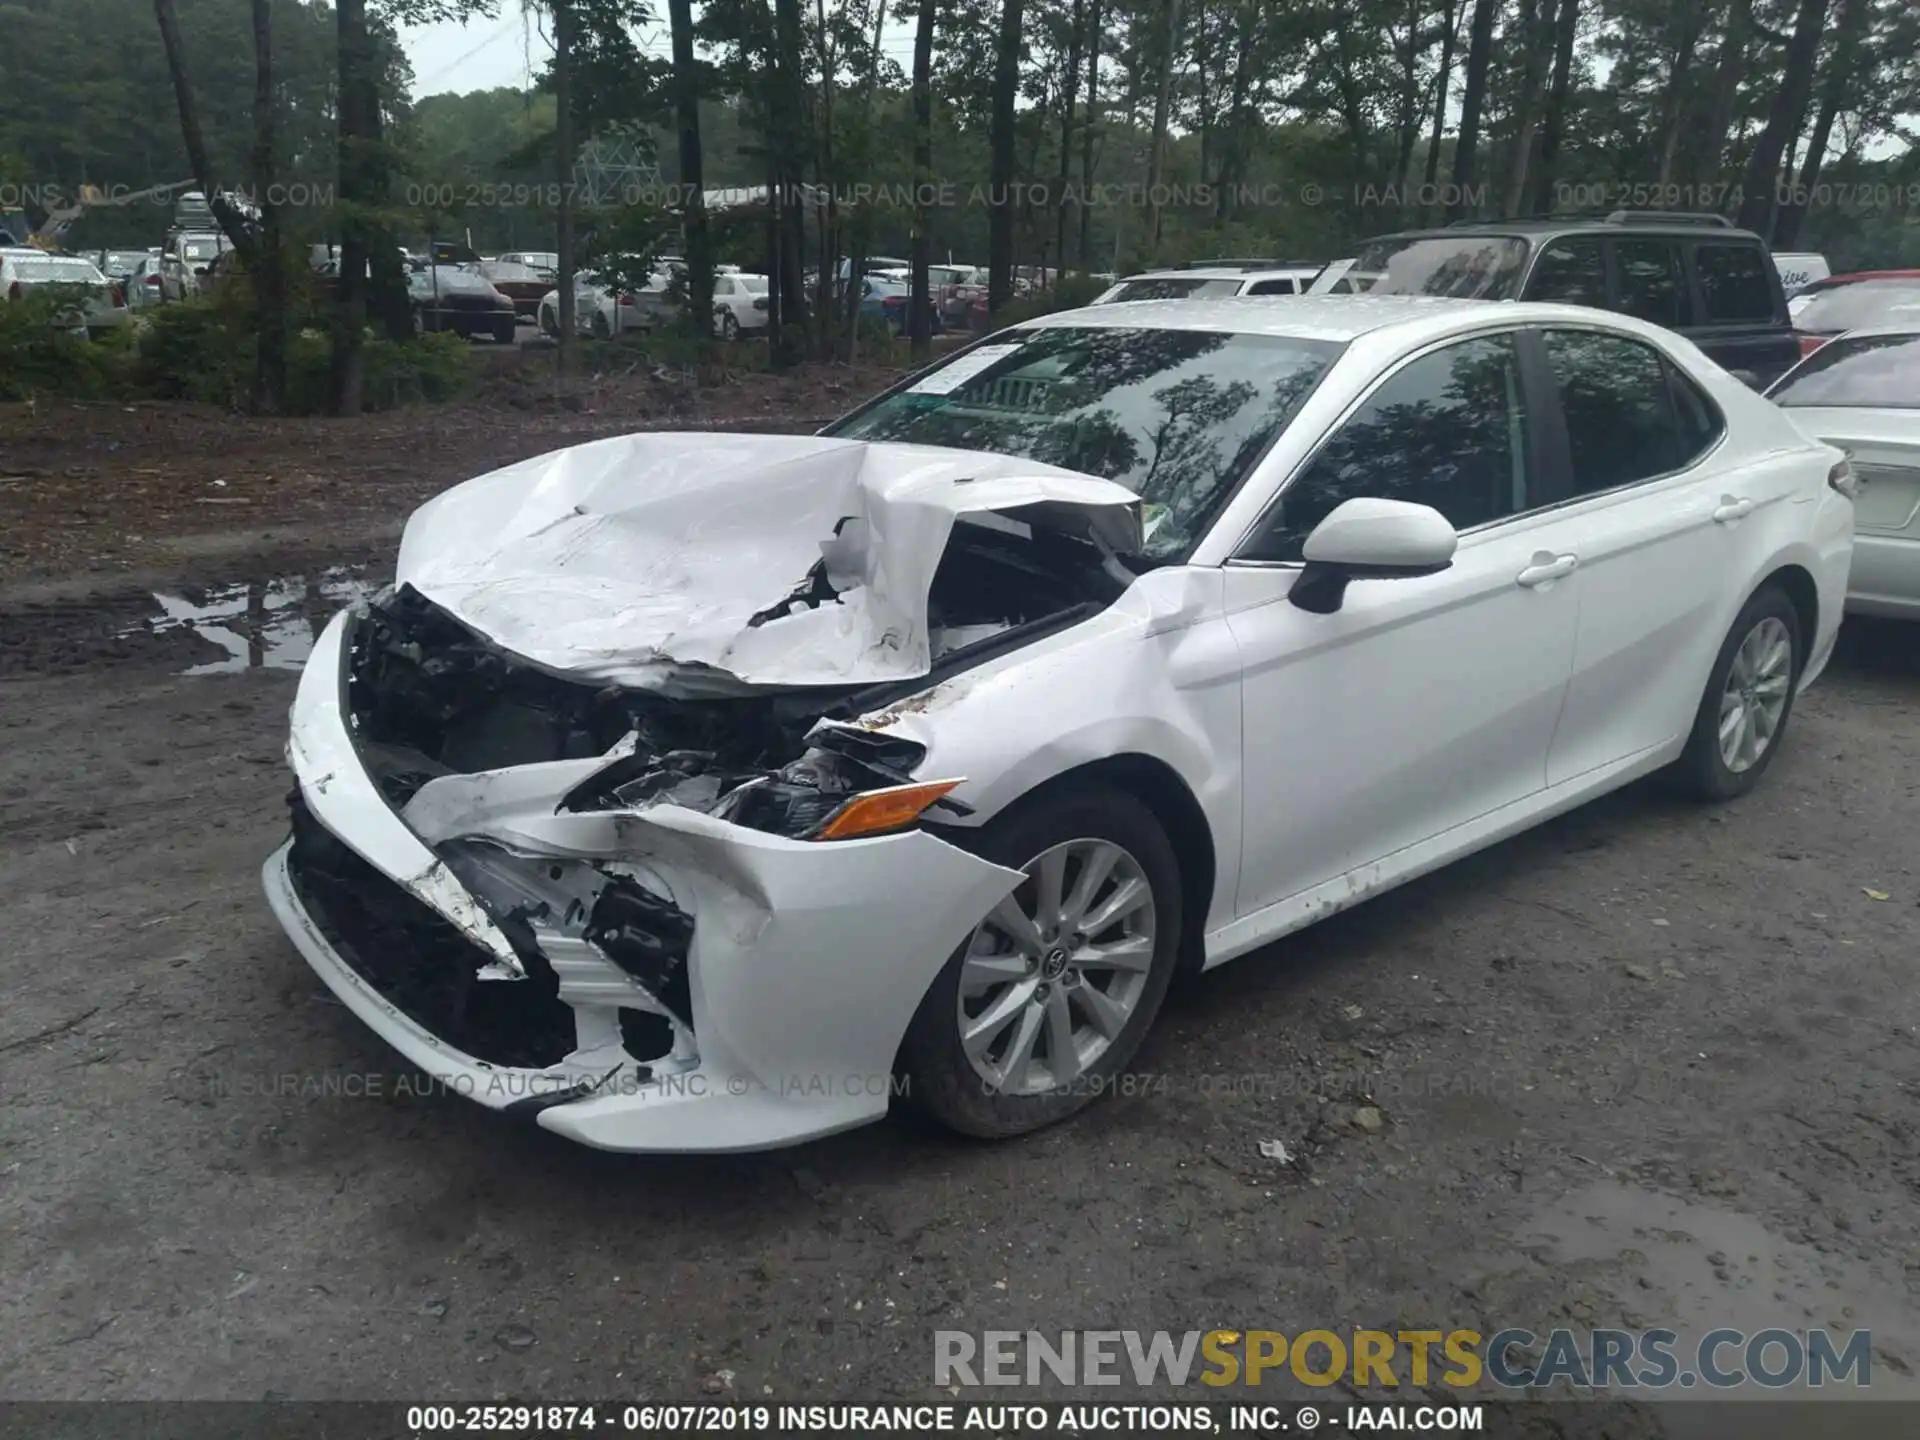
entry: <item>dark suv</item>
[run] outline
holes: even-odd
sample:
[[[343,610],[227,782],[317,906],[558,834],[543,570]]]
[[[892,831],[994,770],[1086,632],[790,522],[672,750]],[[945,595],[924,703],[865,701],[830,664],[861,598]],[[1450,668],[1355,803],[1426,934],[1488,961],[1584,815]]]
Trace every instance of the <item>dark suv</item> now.
[[[1604,217],[1462,222],[1442,229],[1398,233],[1363,242],[1348,276],[1357,291],[1503,300],[1553,301],[1604,308],[1653,322],[1681,333],[1724,368],[1762,389],[1798,360],[1799,350],[1775,265],[1764,240],[1718,216],[1618,210]]]

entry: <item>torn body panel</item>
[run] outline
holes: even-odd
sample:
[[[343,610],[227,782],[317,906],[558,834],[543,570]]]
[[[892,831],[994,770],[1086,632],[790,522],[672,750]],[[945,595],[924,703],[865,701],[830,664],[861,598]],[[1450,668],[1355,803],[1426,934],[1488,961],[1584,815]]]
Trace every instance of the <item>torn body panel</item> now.
[[[1112,482],[1015,458],[925,447],[788,436],[648,433],[611,438],[531,459],[460,485],[417,510],[403,537],[397,577],[460,622],[538,666],[577,677],[637,687],[823,686],[875,684],[926,675],[938,646],[936,578],[958,522],[970,529],[1071,537],[1092,553],[1135,554],[1142,544],[1138,497]]]

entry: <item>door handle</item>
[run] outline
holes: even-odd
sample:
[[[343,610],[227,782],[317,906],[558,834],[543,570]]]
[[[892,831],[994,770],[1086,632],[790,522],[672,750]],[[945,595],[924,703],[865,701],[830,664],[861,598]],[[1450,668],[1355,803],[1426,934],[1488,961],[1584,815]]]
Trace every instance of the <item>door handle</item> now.
[[[1575,570],[1579,562],[1577,555],[1567,554],[1556,556],[1544,551],[1536,554],[1531,564],[1520,572],[1516,579],[1521,586],[1532,588],[1567,576]]]
[[[1754,507],[1752,502],[1749,498],[1724,495],[1719,506],[1713,511],[1713,520],[1724,524],[1738,521],[1750,513]]]

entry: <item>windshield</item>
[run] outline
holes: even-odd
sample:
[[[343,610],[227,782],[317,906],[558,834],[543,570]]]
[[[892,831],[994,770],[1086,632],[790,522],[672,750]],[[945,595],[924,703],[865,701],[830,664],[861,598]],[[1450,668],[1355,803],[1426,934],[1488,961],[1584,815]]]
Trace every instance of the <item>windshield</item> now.
[[[228,246],[222,241],[211,239],[196,239],[182,242],[181,251],[184,258],[192,260],[205,260],[214,258]]]
[[[1355,291],[1481,299],[1508,299],[1516,293],[1528,254],[1526,242],[1512,237],[1464,236],[1381,240],[1364,246],[1346,277]]]
[[[541,281],[541,277],[529,267],[513,263],[498,262],[486,267],[484,273],[491,281],[514,283]]]
[[[1880,321],[1896,305],[1920,304],[1920,278],[1856,281],[1803,295],[1804,304],[1794,322],[1796,329],[1817,334],[1837,333]]]
[[[1180,277],[1147,277],[1123,282],[1107,303],[1238,295],[1242,282],[1238,280],[1184,276]]]
[[[1823,407],[1920,409],[1920,324],[1913,333],[1843,337],[1820,347],[1784,379],[1769,397],[1782,407]]]
[[[464,268],[440,267],[437,271],[439,285],[442,290],[468,294],[487,294],[492,292],[492,284],[483,274]]]
[[[1022,457],[1114,481],[1141,496],[1149,559],[1171,562],[1189,551],[1233,488],[1253,466],[1343,348],[1334,342],[1199,330],[1064,326],[1017,332],[1005,340],[977,346],[824,432],[841,438],[929,445]]]

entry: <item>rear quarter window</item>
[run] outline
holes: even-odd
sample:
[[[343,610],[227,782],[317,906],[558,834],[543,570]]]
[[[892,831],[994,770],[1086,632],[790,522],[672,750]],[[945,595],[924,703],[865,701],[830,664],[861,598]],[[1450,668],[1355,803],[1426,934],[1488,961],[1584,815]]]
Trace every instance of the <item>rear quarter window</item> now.
[[[1700,319],[1707,324],[1770,322],[1775,319],[1774,297],[1774,271],[1758,245],[1726,242],[1701,242],[1694,247],[1694,262],[1704,313]]]

